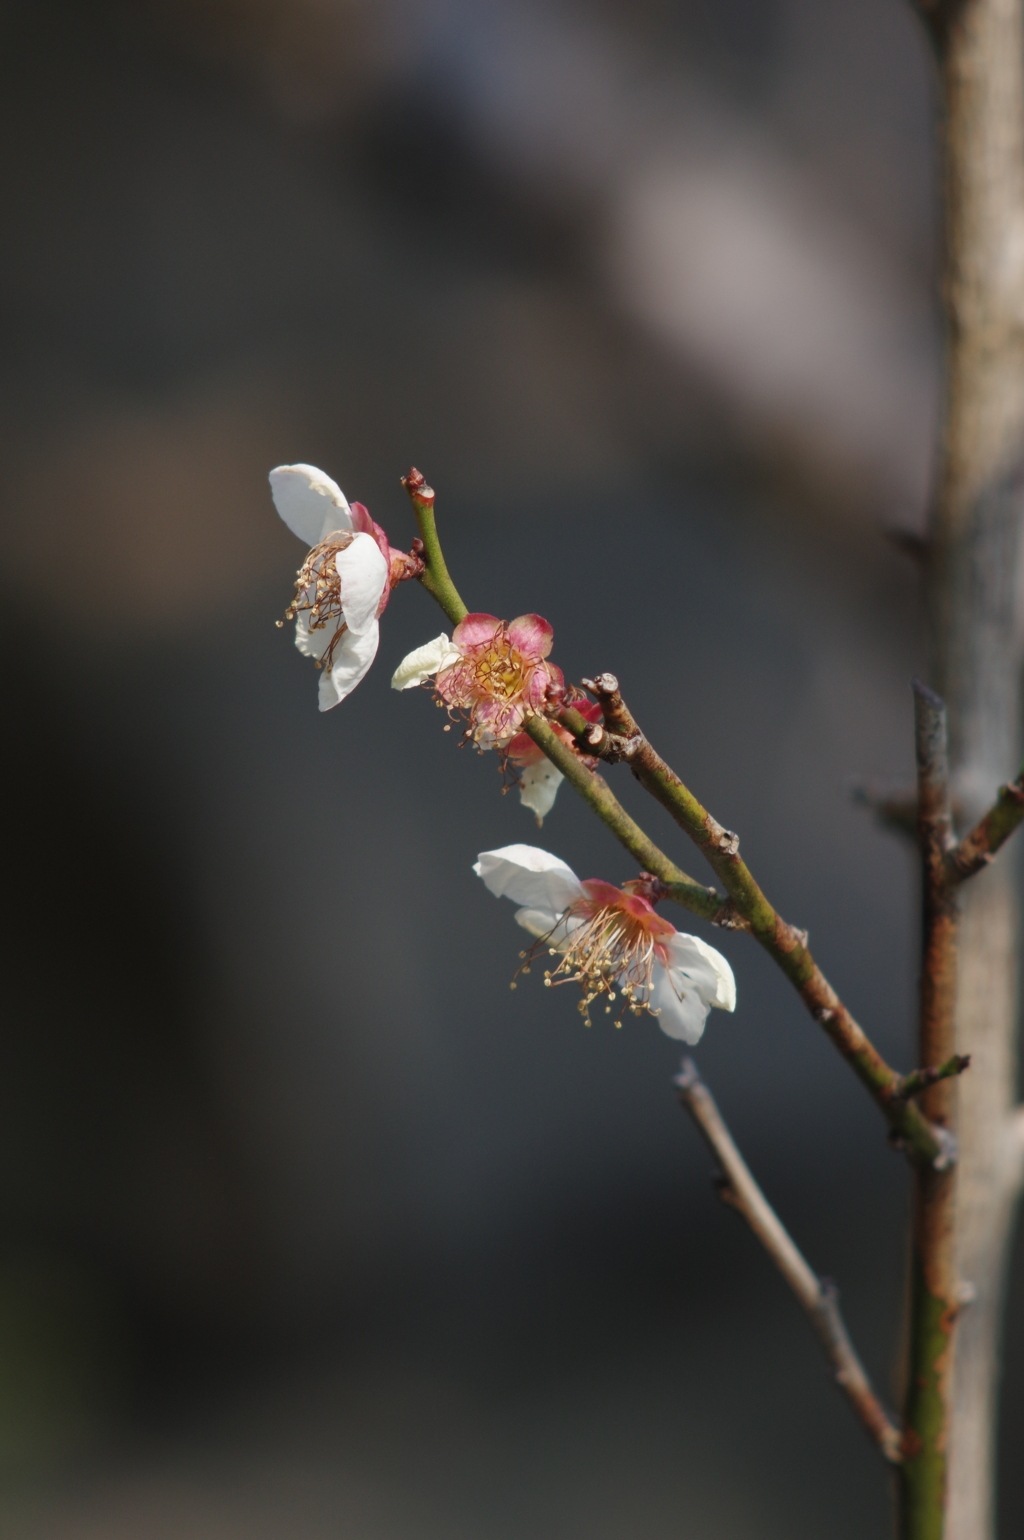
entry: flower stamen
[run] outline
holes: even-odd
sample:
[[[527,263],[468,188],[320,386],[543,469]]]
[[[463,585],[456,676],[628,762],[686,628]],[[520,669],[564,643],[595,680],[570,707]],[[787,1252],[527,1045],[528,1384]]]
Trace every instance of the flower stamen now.
[[[590,1010],[595,1001],[604,1000],[606,1011],[610,1013],[617,996],[622,996],[614,1025],[621,1026],[624,1014],[659,1016],[660,1012],[650,1005],[654,965],[658,959],[658,942],[642,922],[615,906],[603,906],[594,913],[590,904],[573,906],[562,914],[554,927],[536,941],[515,973],[529,973],[529,964],[543,951],[562,957],[555,968],[544,971],[544,987],[555,987],[568,983],[580,984],[584,996],[578,1006],[587,1026],[592,1025]],[[550,946],[551,939],[574,914],[590,913],[584,923],[572,931],[560,947]]]
[[[350,546],[355,536],[351,531],[334,531],[325,536],[323,540],[309,551],[296,577],[294,597],[277,626],[296,619],[299,613],[309,612],[308,630],[312,632],[325,629],[333,623],[335,628],[329,644],[323,654],[316,662],[317,668],[331,667],[335,650],[341,638],[348,628],[344,618],[341,599],[341,581],[337,571],[336,556]]]

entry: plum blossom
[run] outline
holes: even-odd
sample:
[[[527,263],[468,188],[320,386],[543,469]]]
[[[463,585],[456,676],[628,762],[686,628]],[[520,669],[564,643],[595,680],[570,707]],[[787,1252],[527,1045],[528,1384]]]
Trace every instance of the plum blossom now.
[[[737,998],[733,973],[725,957],[698,937],[679,932],[636,890],[642,882],[619,888],[600,880],[580,881],[564,861],[537,847],[519,844],[481,853],[473,869],[493,894],[508,897],[518,905],[515,921],[537,939],[525,962],[544,949],[561,960],[545,977],[545,984],[580,983],[584,995],[579,1007],[589,1025],[591,1003],[604,996],[607,1011],[621,995],[620,1012],[650,1013],[668,1036],[693,1044],[701,1038],[710,1007],[734,1011]]]
[[[300,464],[276,467],[269,476],[275,508],[289,528],[311,548],[297,574],[294,598],[284,617],[296,621],[295,644],[302,653],[313,658],[320,671],[319,710],[329,710],[350,694],[367,672],[377,653],[379,636],[378,620],[396,583],[421,569],[416,558],[390,547],[386,534],[358,501],[350,505],[335,481],[314,466]]]
[[[565,689],[561,669],[546,661],[554,634],[549,622],[531,613],[507,623],[487,614],[468,614],[455,628],[450,641],[445,634],[411,653],[397,669],[391,684],[397,689],[408,689],[433,676],[436,699],[449,709],[464,712],[471,724],[470,735],[481,747],[507,746],[529,717],[544,710],[551,696]]]
[[[564,776],[525,731],[516,735],[508,746],[508,759],[519,771],[518,784],[521,804],[534,812],[537,826],[541,827],[545,816],[551,811]],[[573,702],[574,706],[588,721],[595,722],[600,720],[602,713],[599,704],[580,700]],[[578,753],[572,735],[558,723],[551,722],[552,731],[571,749]],[[582,754],[583,763],[593,767],[597,761]]]

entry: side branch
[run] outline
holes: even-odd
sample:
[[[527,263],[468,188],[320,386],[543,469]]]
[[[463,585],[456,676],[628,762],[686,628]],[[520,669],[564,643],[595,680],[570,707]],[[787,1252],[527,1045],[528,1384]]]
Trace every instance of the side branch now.
[[[680,1074],[675,1079],[681,1104],[690,1115],[721,1169],[720,1196],[743,1217],[790,1287],[807,1316],[833,1369],[836,1383],[847,1396],[860,1420],[886,1460],[895,1465],[901,1462],[901,1432],[877,1398],[842,1321],[836,1287],[815,1274],[773,1210],[742,1157],[709,1090],[692,1060],[684,1057]]]
[[[957,1077],[970,1067],[971,1055],[954,1054],[944,1063],[936,1067],[915,1070],[902,1078],[895,1094],[901,1099],[905,1100],[920,1094],[942,1080]]]
[[[895,1138],[915,1161],[943,1170],[954,1160],[954,1145],[944,1130],[933,1128],[915,1105],[895,1095],[901,1078],[878,1052],[818,967],[807,945],[807,936],[778,915],[740,856],[738,836],[719,825],[648,742],[623,701],[614,675],[605,674],[584,683],[602,705],[605,726],[589,723],[570,706],[560,712],[559,722],[575,735],[585,753],[614,762],[625,760],[640,783],[659,801],[696,844],[723,883],[739,923],[753,934],[798,990],[810,1012],[854,1070],[883,1113]]]
[[[971,877],[990,863],[1000,848],[1024,820],[1024,767],[1016,780],[1000,788],[994,805],[968,834],[947,854],[948,875],[952,881],[959,882]]]

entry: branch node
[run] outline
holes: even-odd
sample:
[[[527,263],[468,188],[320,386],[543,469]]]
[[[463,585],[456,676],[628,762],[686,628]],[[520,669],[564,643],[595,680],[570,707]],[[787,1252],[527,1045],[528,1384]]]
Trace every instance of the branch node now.
[[[738,910],[732,899],[729,899],[712,919],[712,924],[723,929],[748,929],[748,923]]]

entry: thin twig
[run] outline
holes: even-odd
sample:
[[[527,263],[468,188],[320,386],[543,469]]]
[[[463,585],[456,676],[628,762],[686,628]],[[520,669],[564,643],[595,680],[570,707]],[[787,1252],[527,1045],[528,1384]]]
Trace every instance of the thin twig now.
[[[640,783],[659,801],[696,844],[723,883],[735,913],[794,984],[811,1013],[855,1071],[889,1123],[894,1138],[916,1162],[944,1170],[953,1160],[953,1145],[942,1129],[934,1129],[914,1103],[895,1097],[902,1077],[886,1063],[818,967],[808,947],[806,934],[783,920],[768,900],[739,853],[739,836],[723,828],[705,809],[645,738],[622,698],[616,677],[606,673],[582,682],[601,703],[605,727],[588,723],[572,706],[561,710],[558,721],[575,735],[586,754],[613,761],[625,760]],[[571,774],[562,762],[576,758],[544,724],[546,732],[563,753],[555,762],[567,777]],[[556,754],[528,727],[550,758]],[[686,894],[669,893],[686,905]]]
[[[954,1220],[955,1168],[941,1171],[921,1165],[915,1170],[911,1235],[908,1370],[904,1413],[905,1491],[937,1493],[945,1491],[954,1330],[962,1299],[956,1265]],[[956,885],[950,881],[947,857],[953,843],[949,793],[946,710],[943,700],[918,680],[914,680],[915,740],[918,776],[918,831],[922,861],[923,944],[920,992],[919,1063],[951,1071],[931,1070],[931,1085],[921,1087],[923,1110],[929,1119],[952,1135],[955,1088],[955,1020],[957,929]]]
[[[901,1432],[877,1398],[842,1321],[835,1285],[815,1274],[781,1222],[749,1170],[722,1117],[712,1095],[692,1060],[684,1057],[680,1073],[675,1079],[680,1102],[690,1115],[721,1168],[720,1196],[744,1218],[790,1287],[809,1320],[833,1369],[836,1383],[849,1398],[858,1417],[888,1462],[901,1463]]]
[[[939,1067],[918,1069],[903,1077],[896,1093],[897,1097],[905,1100],[916,1096],[942,1080],[959,1076],[971,1065],[971,1055],[955,1054]]]
[[[468,612],[448,572],[436,530],[434,510],[435,494],[421,473],[414,467],[401,481],[412,503],[423,544],[424,570],[419,579],[435,599],[454,625],[463,620]]]
[[[1024,767],[1016,780],[1000,788],[995,803],[976,825],[948,853],[946,858],[950,876],[953,881],[962,881],[974,875],[990,864],[996,853],[1024,820]]]

